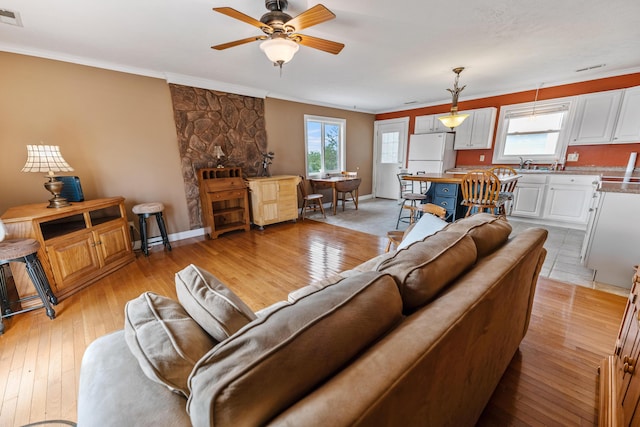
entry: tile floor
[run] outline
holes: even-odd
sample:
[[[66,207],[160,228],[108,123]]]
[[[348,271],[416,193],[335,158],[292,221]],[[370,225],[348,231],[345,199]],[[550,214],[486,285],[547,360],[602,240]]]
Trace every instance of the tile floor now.
[[[593,282],[593,271],[582,265],[580,261],[580,254],[585,234],[583,231],[560,227],[541,225],[525,221],[518,218],[508,217],[513,229],[513,233],[517,233],[531,227],[542,227],[548,230],[548,238],[545,244],[547,251],[547,256],[541,272],[542,276],[564,282],[601,290],[628,297],[629,289]],[[398,214],[400,206],[397,201],[384,199],[365,199],[360,201],[358,211],[349,205],[343,212],[341,206],[334,217],[329,210],[326,219],[322,217],[319,212],[311,212],[306,216],[311,219],[349,228],[386,238],[386,231],[395,229]],[[401,223],[399,228],[404,229],[409,224]]]
[[[564,282],[600,290],[624,296],[629,295],[629,289],[609,285],[593,281],[594,271],[582,265],[580,258],[581,251],[585,235],[585,231],[561,227],[535,224],[516,218],[508,218],[513,228],[513,233],[517,233],[531,227],[542,227],[548,230],[549,234],[544,246],[547,251],[547,255],[540,274],[545,277]]]

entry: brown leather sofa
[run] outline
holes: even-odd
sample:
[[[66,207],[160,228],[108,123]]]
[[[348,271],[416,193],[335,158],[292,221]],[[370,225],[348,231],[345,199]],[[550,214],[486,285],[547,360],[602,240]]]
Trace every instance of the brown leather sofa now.
[[[78,426],[139,425],[251,426],[258,425],[303,426],[474,426],[527,331],[538,274],[546,253],[543,246],[547,233],[542,229],[530,229],[510,238],[511,227],[506,220],[480,214],[457,221],[440,231],[397,252],[380,255],[353,269],[290,293],[289,300],[266,309],[199,358],[187,379],[189,399],[150,379],[130,349],[123,330],[100,338],[88,347],[82,362],[78,407]]]

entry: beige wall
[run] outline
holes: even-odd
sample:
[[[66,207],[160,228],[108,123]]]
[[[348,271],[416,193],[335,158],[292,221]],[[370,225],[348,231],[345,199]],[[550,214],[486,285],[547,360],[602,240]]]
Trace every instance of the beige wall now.
[[[52,196],[43,188],[44,174],[19,172],[26,161],[26,144],[60,145],[63,156],[75,170],[72,174],[80,177],[86,199],[116,196],[125,196],[128,212],[133,204],[149,201],[165,202],[169,233],[190,230],[169,86],[162,80],[22,55],[0,52],[0,214],[12,206],[45,202]],[[359,167],[363,180],[360,194],[371,194],[371,174],[373,146],[373,115],[267,98],[265,108],[268,149],[277,153],[271,170],[275,174],[302,174],[304,170],[304,153],[303,114],[347,118],[347,169]]]
[[[24,204],[45,202],[52,196],[43,188],[44,174],[19,172],[26,161],[26,144],[60,145],[62,154],[75,171],[64,175],[79,175],[86,199],[124,195],[129,212],[132,204],[149,201],[162,201],[167,208],[169,233],[188,229],[187,210],[169,88],[164,80],[156,79],[32,57],[0,52],[0,142],[2,146],[0,161],[0,180],[1,184],[0,213],[9,207]]]
[[[268,97],[265,101],[265,116],[268,148],[276,154],[272,167],[272,174],[286,174],[305,175],[304,114],[346,119],[346,170],[355,170],[359,167],[359,176],[363,179],[359,191],[360,195],[367,195],[372,193],[372,180],[374,115],[281,100]]]

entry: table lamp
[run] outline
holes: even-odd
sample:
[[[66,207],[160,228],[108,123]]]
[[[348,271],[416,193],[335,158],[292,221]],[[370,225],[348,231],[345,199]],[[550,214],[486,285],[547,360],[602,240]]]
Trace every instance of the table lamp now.
[[[59,146],[41,145],[27,145],[28,158],[21,172],[46,172],[49,181],[45,182],[44,187],[55,196],[49,200],[48,208],[58,208],[71,205],[66,198],[60,196],[64,183],[58,180],[54,172],[69,172],[74,170],[64,159],[61,154]]]

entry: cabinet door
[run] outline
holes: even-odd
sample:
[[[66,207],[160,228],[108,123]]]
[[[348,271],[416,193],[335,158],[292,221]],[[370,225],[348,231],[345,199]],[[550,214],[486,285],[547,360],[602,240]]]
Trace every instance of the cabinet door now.
[[[545,211],[544,218],[549,219],[586,225],[589,215],[589,210],[598,181],[598,176],[582,175],[551,175],[548,182],[549,184],[545,200]]]
[[[263,223],[267,224],[278,221],[278,207],[279,185],[278,181],[267,181],[260,184],[260,215]]]
[[[622,90],[617,90],[590,94],[577,97],[576,112],[571,134],[569,145],[581,145],[611,143],[613,136],[613,132],[616,119],[620,105],[622,94]]]
[[[640,87],[635,87],[624,91],[622,103],[613,139],[615,143],[628,142],[634,143],[636,142],[640,142]]]
[[[583,186],[559,185],[553,185],[549,187],[546,197],[545,219],[549,219],[575,223],[586,224],[587,222],[589,206],[591,199],[592,188]]]
[[[95,249],[96,243],[91,232],[87,232],[68,237],[60,238],[47,244],[46,249],[51,265],[57,286],[58,291],[63,292],[65,288],[71,287],[75,284],[86,281],[88,276],[94,275],[100,268],[100,262]]]
[[[117,221],[94,229],[94,238],[101,266],[105,266],[127,257],[132,251],[129,238],[127,223],[123,221]]]
[[[494,106],[480,109],[463,111],[460,113],[465,113],[470,115],[462,124],[455,129],[456,135],[454,149],[458,150],[465,149],[482,149],[491,148],[492,144],[497,110]]]
[[[512,216],[533,217],[540,217],[542,213],[542,204],[544,193],[545,184],[535,183],[518,182],[516,189],[514,193],[514,198]]]
[[[473,115],[473,128],[470,142],[470,146],[475,149],[491,148],[493,140],[494,131],[497,112],[497,108],[492,107],[480,109],[475,111]]]
[[[295,220],[298,216],[298,210],[297,187],[299,179],[298,177],[293,177],[291,178],[284,179],[279,182],[278,204],[279,208],[278,217],[279,221]]]
[[[416,116],[415,121],[414,132],[415,134],[426,133],[432,132],[434,116],[432,115],[428,115],[426,116]]]

